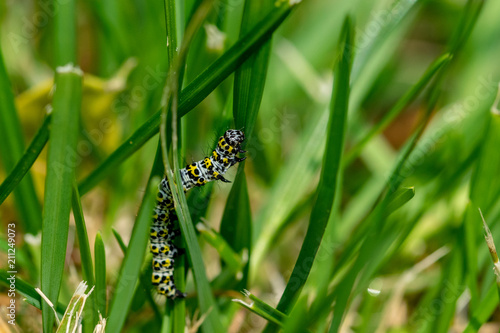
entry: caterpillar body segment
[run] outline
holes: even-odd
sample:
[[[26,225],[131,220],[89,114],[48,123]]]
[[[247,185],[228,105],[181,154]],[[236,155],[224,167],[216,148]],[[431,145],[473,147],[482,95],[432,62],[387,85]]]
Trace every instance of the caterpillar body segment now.
[[[185,253],[184,249],[177,249],[172,241],[180,234],[180,229],[174,229],[174,222],[177,221],[172,194],[167,178],[165,176],[159,184],[156,199],[156,205],[153,211],[153,221],[150,231],[150,250],[153,255],[152,267],[153,265],[152,283],[156,288],[157,292],[171,299],[182,298],[187,296],[177,289],[174,282],[174,258]],[[181,180],[185,193],[192,188],[202,186],[208,182],[218,180],[229,183],[223,176],[229,168],[239,162],[243,161],[247,157],[238,157],[237,154],[246,152],[239,147],[245,138],[244,133],[238,130],[228,130],[219,139],[216,147],[211,155],[197,162],[192,163],[180,170]]]

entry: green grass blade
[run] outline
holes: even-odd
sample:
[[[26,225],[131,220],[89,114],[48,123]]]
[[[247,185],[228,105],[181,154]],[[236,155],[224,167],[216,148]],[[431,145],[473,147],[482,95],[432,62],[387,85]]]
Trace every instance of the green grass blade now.
[[[157,321],[161,324],[161,320],[162,316],[154,299],[150,292],[151,286],[152,288],[151,281],[151,271],[145,269],[144,274],[141,274],[140,278],[140,282],[142,287],[146,292],[146,297],[152,308],[155,313],[155,317]],[[113,228],[112,229],[113,234],[120,248],[125,255],[127,251],[127,247],[124,242],[120,234]]]
[[[41,296],[36,292],[34,287],[18,277],[16,277],[15,284],[15,291],[24,297],[26,302],[37,308],[41,310]],[[13,276],[5,270],[0,268],[0,283],[4,284],[6,287],[10,287],[11,282],[12,281],[8,279]],[[56,310],[58,314],[59,318],[62,318],[66,308],[62,303],[57,303]]]
[[[233,299],[233,302],[236,302],[256,314],[262,317],[270,322],[279,326],[283,327],[285,322],[287,318],[286,314],[274,308],[265,302],[261,300],[246,290],[244,290],[243,294],[251,299],[252,303],[248,304],[238,299]]]
[[[272,34],[289,14],[295,5],[284,4],[275,8],[251,30],[220,57],[201,74],[197,77],[181,92],[178,113],[180,118],[189,112],[214,90],[219,84],[233,72],[263,43],[270,38]],[[79,184],[80,193],[83,195],[90,190],[107,175],[114,171],[118,166],[140,148],[145,143],[158,132],[160,121],[161,109],[152,116],[137,130],[132,134],[128,140],[117,149],[99,166]]]
[[[49,136],[49,128],[51,120],[51,114],[46,116],[42,125],[37,132],[29,146],[17,163],[12,171],[0,185],[0,203],[1,205],[11,192],[15,189],[25,176],[41,152],[48,140]],[[41,214],[40,216],[40,222],[41,220]]]
[[[310,190],[310,185],[314,180],[317,175],[317,170],[320,164],[325,143],[325,137],[315,133],[325,133],[328,120],[328,110],[325,110],[311,120],[298,140],[299,144],[290,157],[289,162],[284,165],[277,178],[265,206],[264,206],[256,217],[252,226],[253,232],[252,236],[254,244],[250,261],[250,279],[253,281],[259,273],[262,262],[267,254],[276,236],[283,227],[286,220],[296,206],[306,197]],[[300,193],[307,193],[301,196]],[[291,178],[295,182],[290,182]]]
[[[57,87],[54,96],[53,107],[52,128],[48,150],[47,165],[47,173],[45,187],[44,215],[42,231],[41,256],[41,288],[44,294],[56,305],[60,289],[66,254],[66,248],[68,233],[69,217],[71,206],[72,185],[75,175],[76,161],[72,159],[71,153],[76,154],[76,148],[79,129],[79,123],[82,92],[82,71],[69,65],[57,69],[55,81]],[[51,332],[54,318],[51,308],[44,302],[42,306],[44,332]]]
[[[15,191],[15,203],[22,222],[24,231],[34,234],[37,234],[41,227],[42,216],[40,204],[37,198],[32,178],[29,174],[22,180],[31,166],[24,165],[24,169],[18,162],[24,158],[24,143],[21,125],[18,118],[10,82],[4,63],[1,48],[0,49],[0,141],[2,143],[0,149],[0,154],[5,171],[10,173],[0,187],[0,205],[12,190],[19,184],[18,188]]]
[[[121,332],[128,314],[134,294],[142,265],[144,261],[147,246],[149,237],[149,230],[151,219],[151,213],[154,207],[154,199],[156,196],[157,186],[152,185],[148,187],[139,211],[132,233],[131,239],[122,264],[119,277],[117,281],[109,312],[107,327],[108,332]]]
[[[106,289],[106,256],[104,244],[100,233],[98,232],[96,235],[94,247],[95,263],[95,287],[96,301],[97,309],[103,317],[106,317],[107,294]]]
[[[227,241],[232,249],[238,253],[247,252],[246,256],[250,256],[251,246],[251,241],[252,230],[251,225],[252,219],[251,214],[251,210],[246,179],[243,169],[237,168],[240,170],[232,187],[225,207],[221,223],[220,232],[221,236]],[[249,263],[246,262],[243,269],[243,279],[239,281],[235,288],[240,289],[245,288],[247,284],[249,267]]]
[[[353,24],[348,16],[344,21],[339,46],[339,59],[335,69],[335,78],[332,95],[331,110],[327,134],[327,142],[316,200],[311,213],[308,229],[295,266],[289,281],[294,281],[294,283],[288,283],[278,305],[277,309],[286,313],[291,311],[298,295],[309,274],[310,265],[304,264],[315,257],[317,251],[329,218],[336,192],[336,187],[343,149],[346,124],[346,117],[349,100],[350,72],[352,60],[352,54],[350,48],[353,44]]]
[[[86,281],[91,288],[94,286],[94,272],[92,259],[86,226],[82,209],[81,202],[76,182],[73,182],[73,191],[71,199],[72,201],[72,207],[79,247],[82,267],[82,272],[83,280]],[[85,331],[90,333],[97,323],[98,319],[96,301],[96,289],[89,295],[90,299],[90,302],[85,309],[84,322],[85,320]]]
[[[55,66],[64,66],[68,64],[77,64],[77,42],[76,35],[77,37],[76,14],[76,1],[67,1],[63,3],[55,3],[55,9],[57,14],[54,18],[54,27],[53,31],[54,35],[54,46],[55,50],[54,54],[55,60]]]
[[[92,287],[87,294],[85,292],[88,287],[86,282],[82,281],[77,288],[71,299],[69,303],[62,319],[56,333],[64,333],[75,332],[80,331],[81,327],[82,312],[83,312],[86,302],[93,290],[92,291]]]
[[[207,226],[200,222],[195,226],[203,239],[215,249],[216,249],[220,256],[222,261],[227,265],[226,267],[235,274],[242,274],[242,269],[245,263],[242,259],[240,255],[238,255],[222,236],[213,229]]]
[[[489,126],[485,134],[484,141],[481,148],[481,152],[471,180],[471,189],[470,197],[474,204],[482,210],[487,215],[490,209],[498,199],[500,192],[500,181],[498,174],[500,167],[500,154],[498,154],[498,149],[500,142],[500,115],[495,113],[490,113]]]

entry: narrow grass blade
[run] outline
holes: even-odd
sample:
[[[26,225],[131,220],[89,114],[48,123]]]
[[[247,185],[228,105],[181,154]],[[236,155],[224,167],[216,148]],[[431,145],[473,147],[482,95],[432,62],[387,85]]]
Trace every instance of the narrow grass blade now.
[[[80,69],[69,65],[62,67],[58,67],[55,79],[57,89],[54,95],[51,139],[49,143],[47,163],[47,172],[45,188],[44,215],[42,231],[41,256],[41,288],[44,293],[53,303],[57,302],[61,284],[66,254],[66,248],[68,233],[69,217],[71,206],[72,185],[75,175],[76,162],[73,158],[76,153],[82,93],[82,73]],[[52,332],[53,316],[51,309],[43,302],[42,307],[44,332]]]
[[[481,209],[479,209],[479,213],[480,213],[483,224],[484,232],[484,236],[493,262],[494,268],[494,272],[496,276],[496,284],[498,293],[500,299],[500,263],[498,255],[492,234],[486,222],[482,213]]]
[[[0,141],[1,143],[0,150],[0,154],[5,171],[10,174],[4,181],[0,187],[0,205],[12,190],[19,184],[18,188],[15,191],[15,203],[22,222],[23,230],[28,233],[37,234],[41,228],[42,215],[40,204],[37,198],[32,178],[29,174],[22,181],[32,164],[22,166],[19,161],[23,159],[26,154],[30,154],[30,150],[23,155],[24,149],[24,143],[21,125],[18,118],[10,82],[4,63],[1,48],[0,49]]]
[[[144,261],[149,235],[149,230],[151,218],[151,213],[154,206],[154,199],[156,195],[157,186],[151,185],[147,190],[140,208],[132,233],[131,239],[122,264],[112,299],[108,317],[107,328],[108,332],[121,332],[128,314],[136,287],[142,265]]]
[[[474,204],[488,214],[490,208],[498,199],[500,192],[500,181],[498,174],[500,167],[500,154],[498,154],[498,149],[500,142],[500,115],[495,113],[490,113],[489,126],[485,134],[479,158],[471,180],[471,190],[470,197]]]
[[[127,248],[127,247],[124,242],[120,234],[113,228],[112,227],[112,231],[114,236],[117,241],[120,248],[124,254],[126,254]]]
[[[481,144],[480,151],[476,166],[473,171],[470,187],[470,196],[471,203],[467,207],[464,220],[466,257],[468,266],[467,273],[467,281],[471,295],[470,307],[471,311],[475,311],[479,305],[480,299],[477,283],[479,272],[477,266],[478,245],[477,240],[480,233],[478,226],[480,221],[476,209],[479,208],[489,213],[492,208],[495,204],[500,194],[500,183],[498,179],[498,170],[500,170],[500,158],[497,153],[498,147],[500,143],[500,116],[493,112],[489,116],[487,129],[484,135],[484,139]]]
[[[252,236],[254,243],[250,260],[250,280],[254,281],[260,270],[261,265],[279,231],[283,228],[287,218],[296,206],[300,205],[302,200],[311,192],[310,185],[315,179],[320,164],[325,143],[325,137],[315,133],[325,133],[328,120],[328,110],[325,110],[312,119],[301,135],[298,139],[299,143],[293,153],[289,158],[289,162],[284,165],[275,181],[266,204],[257,215],[252,226],[253,231]],[[306,193],[302,196],[298,193]],[[295,182],[290,182],[291,178]]]
[[[151,273],[149,270],[145,270],[143,274],[140,275],[140,282],[141,286],[146,292],[146,297],[153,310],[155,313],[156,320],[161,323],[162,314],[160,312],[157,305],[150,292],[151,286],[152,288],[151,281]],[[116,230],[112,228],[113,235],[117,241],[120,248],[125,255],[127,251],[127,247],[124,242],[122,238]]]
[[[84,281],[87,281],[88,285],[94,288],[94,272],[92,259],[86,226],[82,209],[81,202],[76,182],[73,182],[72,207],[79,247],[82,267],[82,273]],[[96,299],[96,294],[95,292],[89,295],[90,299],[90,305],[85,308],[85,314],[84,318],[85,322],[85,331],[89,332],[89,329],[97,324],[98,319]]]
[[[85,292],[87,288],[86,282],[82,281],[77,288],[70,301],[59,326],[56,333],[65,333],[81,331],[82,327],[81,322],[83,316],[82,315],[87,299],[91,294],[94,288],[92,287],[87,294]]]
[[[180,100],[178,110],[179,117],[182,117],[190,111],[206,97],[225,79],[233,72],[263,43],[270,38],[272,34],[296,6],[285,3],[280,6],[276,7],[246,34],[185,88],[180,95]],[[120,164],[134,153],[152,137],[158,133],[160,121],[161,109],[150,118],[137,130],[131,135],[129,139],[111,154],[108,158],[80,183],[79,189],[82,196],[90,190],[107,175],[115,170]]]
[[[54,11],[58,14],[54,16],[54,27],[53,31],[54,37],[54,57],[55,66],[64,66],[67,64],[77,64],[77,44],[76,5],[76,1],[67,1],[63,3],[56,3]]]
[[[239,168],[240,172],[238,174],[231,189],[224,211],[221,223],[220,232],[221,236],[225,239],[233,250],[238,253],[245,253],[247,259],[251,251],[251,237],[252,233],[251,222],[252,224],[251,210],[246,179],[243,169]],[[245,288],[247,284],[249,267],[249,263],[245,262],[243,267],[239,267],[240,274],[243,273],[242,277],[237,278],[240,282],[234,287],[237,289]]]
[[[247,144],[250,141],[257,118],[266,79],[269,56],[271,52],[271,40],[268,40],[237,69],[235,73],[234,84],[234,91],[233,114],[236,128],[244,129]],[[260,0],[255,1],[245,1],[240,34],[240,38],[244,38],[245,34],[249,32],[254,25],[259,23],[260,18],[267,12],[272,2]]]
[[[41,152],[48,140],[49,136],[49,128],[52,116],[49,113],[45,118],[43,123],[35,135],[35,136],[27,149],[15,166],[0,186],[0,203],[1,205],[11,192],[15,189],[25,176]],[[28,228],[27,232],[31,232]],[[40,216],[40,222],[41,220],[41,214]]]
[[[348,16],[344,21],[339,46],[339,57],[335,69],[335,78],[332,95],[331,110],[327,134],[327,144],[324,157],[320,181],[317,192],[317,197],[311,213],[308,229],[295,266],[289,281],[293,281],[295,283],[288,283],[278,305],[277,309],[286,313],[290,312],[302,287],[305,283],[311,266],[305,263],[314,259],[324,233],[330,214],[336,193],[336,187],[343,149],[346,124],[346,117],[349,100],[350,72],[352,61],[352,54],[350,49],[353,44],[353,24]]]
[[[211,0],[204,0],[197,9],[188,26],[175,64],[171,69],[169,79],[164,90],[165,94],[164,98],[167,102],[162,111],[162,116],[160,130],[161,145],[163,161],[165,168],[167,178],[171,188],[176,213],[178,217],[180,228],[187,247],[187,253],[192,269],[196,288],[198,295],[198,303],[201,314],[206,317],[202,324],[203,332],[221,332],[225,330],[220,319],[219,310],[212,294],[203,263],[200,246],[199,246],[189,212],[179,171],[178,138],[178,103],[179,89],[177,76],[179,71],[177,67],[183,67],[186,57],[188,48],[194,35],[205,19],[209,12]],[[169,107],[172,115],[171,128],[172,148],[174,172],[170,166],[167,149],[167,112]],[[183,321],[181,317],[183,327]]]
[[[25,297],[25,301],[40,310],[42,309],[41,304],[41,297],[35,290],[35,288],[20,278],[16,277],[15,280],[15,291],[24,297]],[[4,284],[9,289],[12,282],[12,274],[7,271],[3,269],[0,269],[0,283]],[[62,303],[58,303],[56,307],[56,311],[58,314],[59,318],[62,318],[66,308]]]
[[[388,215],[395,211],[399,208],[401,207],[413,198],[415,194],[415,190],[414,187],[405,187],[397,190],[393,193],[391,194],[391,198],[386,208],[386,214]]]
[[[251,141],[261,102],[265,84],[271,48],[271,40],[267,40],[258,51],[250,56],[235,72],[233,99],[233,115],[236,128],[244,129],[245,139],[242,148]],[[241,162],[238,167],[238,172],[226,204],[221,224],[221,234],[236,252],[245,250],[250,256],[252,228],[252,220],[248,192],[244,170],[245,163]],[[260,17],[268,11],[271,3],[264,1],[245,1],[240,32],[240,39],[253,28],[255,24],[259,24]],[[245,267],[242,281],[238,283],[237,288],[241,289],[247,286],[249,267],[249,261]]]
[[[96,301],[97,309],[102,316],[106,317],[107,294],[106,287],[106,256],[104,244],[100,233],[98,232],[96,235],[94,247],[95,263],[95,287]]]

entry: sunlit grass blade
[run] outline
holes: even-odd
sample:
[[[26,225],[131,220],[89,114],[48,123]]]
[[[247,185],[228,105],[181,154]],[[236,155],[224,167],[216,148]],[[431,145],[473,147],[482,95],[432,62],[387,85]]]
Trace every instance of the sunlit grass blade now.
[[[277,309],[286,313],[290,312],[302,287],[306,282],[311,266],[304,262],[314,260],[330,215],[336,193],[336,185],[339,178],[339,174],[343,149],[350,89],[350,73],[353,55],[350,49],[352,47],[354,38],[353,33],[354,28],[350,18],[346,17],[343,26],[339,46],[338,62],[335,67],[335,77],[330,108],[330,116],[327,134],[327,141],[320,179],[317,191],[317,197],[312,210],[306,235],[295,266],[289,281],[293,281],[295,283],[288,283],[278,305]]]
[[[72,201],[72,207],[80,253],[83,280],[87,282],[90,287],[94,289],[94,272],[92,259],[86,226],[83,213],[79,194],[76,182],[73,182],[73,190],[71,199]],[[96,292],[89,294],[90,302],[85,309],[85,314],[84,318],[85,322],[85,331],[89,332],[91,328],[95,326],[98,320],[96,298]]]
[[[12,192],[25,176],[28,171],[32,166],[47,142],[49,137],[49,127],[51,120],[51,114],[46,116],[42,125],[37,132],[35,136],[27,149],[15,166],[14,168],[0,186],[0,203],[1,205],[11,192]]]
[[[243,294],[251,299],[252,303],[249,304],[238,299],[233,299],[233,301],[243,306],[254,313],[262,317],[272,323],[282,327],[287,318],[285,314],[269,305],[252,294],[248,291],[244,289]]]
[[[276,7],[246,34],[185,88],[181,91],[178,109],[178,116],[182,117],[190,111],[206,97],[226,78],[233,72],[263,43],[270,38],[272,34],[296,6],[285,3],[280,6]],[[79,184],[80,193],[83,195],[93,188],[100,181],[147,142],[153,136],[158,133],[161,111],[158,111],[130,136],[128,140],[117,149],[87,177]]]
[[[34,234],[38,233],[41,228],[42,216],[41,207],[36,194],[32,178],[30,174],[26,174],[32,164],[21,166],[19,161],[24,157],[24,143],[21,125],[17,115],[11,84],[4,64],[1,47],[0,49],[0,140],[1,144],[0,155],[4,169],[9,175],[3,182],[0,188],[0,205],[12,190],[19,184],[15,192],[15,201],[20,220],[22,223],[22,229],[26,232]]]
[[[75,175],[76,161],[70,157],[70,153],[76,154],[76,147],[79,130],[79,123],[82,92],[82,71],[70,64],[63,67],[58,67],[55,80],[57,88],[54,95],[52,125],[49,144],[47,162],[47,173],[45,185],[44,217],[42,231],[41,256],[41,288],[44,293],[53,303],[57,302],[61,284],[66,254],[66,248],[71,204],[72,186]],[[44,332],[51,332],[54,318],[52,311],[46,304],[42,302]]]
[[[106,317],[107,296],[106,287],[106,256],[104,244],[101,236],[99,232],[96,235],[94,246],[95,264],[95,297],[97,309],[102,316]]]
[[[15,277],[15,292],[25,297],[26,302],[40,310],[41,310],[41,296],[36,292],[34,287],[18,277]],[[12,274],[7,271],[3,269],[0,269],[0,283],[4,284],[9,289],[12,282]],[[56,311],[58,314],[59,318],[62,318],[66,308],[62,303],[58,303],[56,307]]]
[[[156,196],[157,186],[151,185],[147,190],[140,208],[132,233],[129,245],[124,258],[111,302],[107,325],[107,329],[111,332],[120,332],[124,326],[130,307],[139,276],[142,265],[144,261],[149,235],[149,230],[151,218],[151,213],[154,206],[154,199]]]

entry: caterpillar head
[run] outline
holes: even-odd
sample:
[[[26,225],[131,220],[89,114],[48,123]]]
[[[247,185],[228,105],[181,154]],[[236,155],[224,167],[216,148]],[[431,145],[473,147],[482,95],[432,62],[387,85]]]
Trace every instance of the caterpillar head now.
[[[239,130],[235,130],[231,129],[232,130],[227,130],[224,135],[224,138],[227,143],[234,148],[239,148],[239,147],[244,140],[245,136],[243,132]]]

